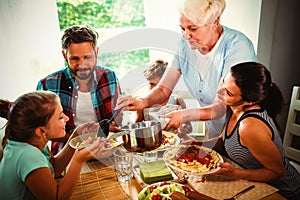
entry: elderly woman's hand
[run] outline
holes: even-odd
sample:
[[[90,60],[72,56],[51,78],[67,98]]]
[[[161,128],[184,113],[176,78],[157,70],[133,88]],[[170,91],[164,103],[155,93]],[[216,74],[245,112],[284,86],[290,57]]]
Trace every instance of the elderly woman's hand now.
[[[162,118],[169,118],[170,120],[168,124],[166,125],[165,130],[168,130],[172,128],[176,128],[177,129],[182,125],[184,121],[182,115],[182,110],[176,110],[178,111],[173,111],[165,115],[159,116]]]
[[[115,110],[126,110],[133,111],[140,110],[144,109],[143,102],[143,100],[138,98],[134,98],[131,96],[120,96],[117,100],[117,101],[116,105]]]

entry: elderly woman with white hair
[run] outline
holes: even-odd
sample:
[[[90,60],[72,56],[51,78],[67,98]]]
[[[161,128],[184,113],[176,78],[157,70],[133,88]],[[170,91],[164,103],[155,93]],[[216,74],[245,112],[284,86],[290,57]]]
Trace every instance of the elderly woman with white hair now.
[[[206,120],[206,132],[209,138],[217,136],[221,133],[225,120],[224,112],[218,116],[207,115],[207,109],[224,109],[223,104],[213,104],[217,99],[217,91],[222,76],[229,72],[230,67],[242,62],[257,61],[257,57],[252,43],[249,38],[239,31],[231,29],[221,24],[221,16],[226,6],[225,0],[179,0],[179,23],[182,33],[182,37],[178,44],[178,49],[164,76],[156,87],[151,90],[145,97],[139,98],[125,97],[119,98],[116,109],[126,107],[130,110],[140,110],[162,102],[169,98],[177,82],[182,75],[186,85],[193,97],[198,100],[201,108],[190,110],[175,111],[163,117],[170,117],[170,121],[166,127],[167,130],[172,127],[177,128],[187,121]]]

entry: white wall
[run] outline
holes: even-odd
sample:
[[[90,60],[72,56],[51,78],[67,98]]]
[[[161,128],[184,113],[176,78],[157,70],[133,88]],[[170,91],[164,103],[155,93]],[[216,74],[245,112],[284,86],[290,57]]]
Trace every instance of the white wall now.
[[[258,41],[259,31],[260,20],[261,6],[262,0],[227,0],[227,6],[222,16],[221,21],[222,24],[234,29],[238,30],[242,32],[247,36],[248,36],[253,43],[256,51],[257,52]]]
[[[1,63],[0,82],[0,98],[5,98],[11,100],[13,100],[23,93],[30,91],[35,90],[38,80],[47,74],[62,67],[63,62],[61,54],[59,25],[56,8],[56,0],[0,0],[0,28],[1,32],[0,41],[0,59]]]

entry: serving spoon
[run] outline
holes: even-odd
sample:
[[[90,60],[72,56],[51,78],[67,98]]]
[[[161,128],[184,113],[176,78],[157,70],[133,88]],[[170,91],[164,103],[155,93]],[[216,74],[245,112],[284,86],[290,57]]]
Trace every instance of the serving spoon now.
[[[107,137],[109,133],[109,126],[110,124],[116,116],[117,115],[119,114],[121,110],[119,109],[120,110],[115,110],[111,118],[109,119],[104,119],[99,122],[100,127],[99,128],[97,132],[97,136],[100,137]]]

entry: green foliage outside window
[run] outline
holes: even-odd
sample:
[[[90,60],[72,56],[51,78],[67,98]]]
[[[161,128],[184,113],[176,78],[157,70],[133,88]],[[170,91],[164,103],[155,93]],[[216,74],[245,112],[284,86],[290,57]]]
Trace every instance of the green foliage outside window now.
[[[73,25],[88,24],[99,30],[101,36],[101,29],[123,28],[128,27],[145,27],[144,5],[142,0],[57,0],[57,8],[60,26],[61,30]],[[108,66],[114,69],[118,75],[123,74],[136,67],[142,66],[149,61],[149,50],[141,50],[137,51],[134,51],[121,54],[106,54],[98,58],[98,64]]]
[[[119,77],[120,77],[130,71],[138,67],[144,67],[146,63],[149,63],[149,50],[137,50],[133,51],[120,53],[113,53],[105,54],[101,56],[98,57],[98,64],[109,67],[114,69]]]
[[[144,27],[145,25],[144,7],[143,0],[109,0],[85,1],[85,2],[73,0],[57,0],[57,8],[59,19],[60,25],[60,29],[62,30],[72,25],[79,24],[88,24],[96,28],[105,28]]]

